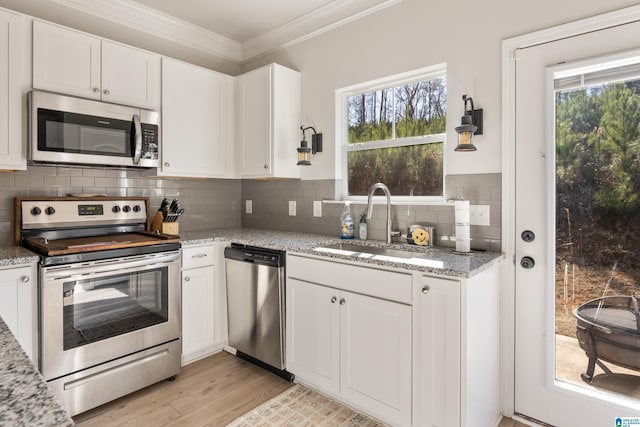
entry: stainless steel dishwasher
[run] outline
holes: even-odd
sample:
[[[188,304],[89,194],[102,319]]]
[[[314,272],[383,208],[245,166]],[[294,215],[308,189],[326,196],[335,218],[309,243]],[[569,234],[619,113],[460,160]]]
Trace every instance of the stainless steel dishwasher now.
[[[236,244],[225,248],[225,256],[228,314],[228,336],[229,346],[235,348],[238,356],[257,364],[291,381],[294,377],[285,370],[285,252]]]

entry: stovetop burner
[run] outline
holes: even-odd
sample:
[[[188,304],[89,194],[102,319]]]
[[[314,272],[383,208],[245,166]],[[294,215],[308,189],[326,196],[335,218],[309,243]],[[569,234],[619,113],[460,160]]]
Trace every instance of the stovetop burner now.
[[[46,264],[100,259],[179,249],[179,236],[149,232],[148,197],[58,197],[56,198],[16,198],[16,235],[17,243],[37,253],[43,257],[41,262]]]

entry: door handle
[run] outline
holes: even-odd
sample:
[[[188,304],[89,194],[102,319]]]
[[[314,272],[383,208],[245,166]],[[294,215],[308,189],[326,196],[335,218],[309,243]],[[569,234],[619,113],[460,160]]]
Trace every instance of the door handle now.
[[[142,133],[141,128],[140,117],[138,114],[134,114],[133,119],[135,130],[135,150],[133,160],[133,164],[138,165],[140,160],[142,148]]]
[[[523,268],[528,269],[530,269],[534,267],[535,265],[535,261],[532,257],[528,256],[526,256],[521,259],[520,264]]]

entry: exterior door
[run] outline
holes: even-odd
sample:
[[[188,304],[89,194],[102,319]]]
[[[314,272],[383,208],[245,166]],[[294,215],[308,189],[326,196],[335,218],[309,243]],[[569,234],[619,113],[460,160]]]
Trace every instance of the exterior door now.
[[[560,86],[570,78],[578,78],[577,86],[563,94],[568,97],[582,90],[586,97],[606,90],[602,81],[592,86],[580,79],[591,71],[616,67],[631,57],[640,55],[640,35],[640,23],[635,22],[590,32],[515,50],[515,222],[514,226],[515,282],[515,412],[554,426],[622,426],[629,418],[636,420],[640,413],[640,400],[625,388],[605,387],[605,382],[585,381],[580,375],[586,372],[588,359],[575,336],[576,320],[572,313],[582,301],[573,299],[572,281],[597,259],[602,259],[600,251],[611,249],[606,246],[586,246],[587,241],[578,241],[578,235],[594,237],[598,234],[588,234],[572,219],[582,216],[577,208],[569,212],[565,201],[560,195],[560,182],[574,184],[573,177],[564,176],[565,153],[560,149],[560,140],[582,156],[588,150],[605,149],[606,141],[596,147],[592,142],[609,131],[601,120],[597,129],[583,139],[567,145],[561,118],[573,127],[593,107],[586,104],[571,117],[559,117],[563,110],[557,102],[564,96],[553,85]],[[562,189],[562,193],[580,202],[584,212],[596,212],[592,204],[606,196],[612,199],[623,184],[618,183],[599,196],[579,186]],[[629,379],[631,384],[638,380],[640,371],[631,369],[624,372],[625,378],[611,376],[618,375],[619,363],[599,360],[605,368],[601,372],[603,380]],[[601,156],[599,165],[587,164],[578,169],[584,172],[588,166],[593,173],[592,180],[597,183],[617,162],[613,156]],[[559,260],[566,255],[567,246],[582,251],[578,269]],[[604,224],[607,218],[613,221],[613,211],[599,210],[600,219],[592,223]],[[602,293],[608,282],[606,273],[599,282],[598,296]],[[640,349],[629,349],[631,358],[640,361]],[[631,285],[640,283],[640,278],[629,274],[626,279]],[[567,239],[567,228],[572,226],[573,240]],[[586,222],[590,215],[582,215]],[[565,374],[573,369],[573,376]]]

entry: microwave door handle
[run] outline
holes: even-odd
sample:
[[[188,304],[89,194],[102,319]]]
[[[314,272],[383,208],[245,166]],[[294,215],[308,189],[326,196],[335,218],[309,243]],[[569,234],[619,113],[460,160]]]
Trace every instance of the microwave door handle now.
[[[134,139],[135,137],[135,148],[133,160],[133,164],[138,165],[141,157],[142,147],[142,133],[141,128],[140,117],[138,114],[134,114],[133,117],[135,132]]]

